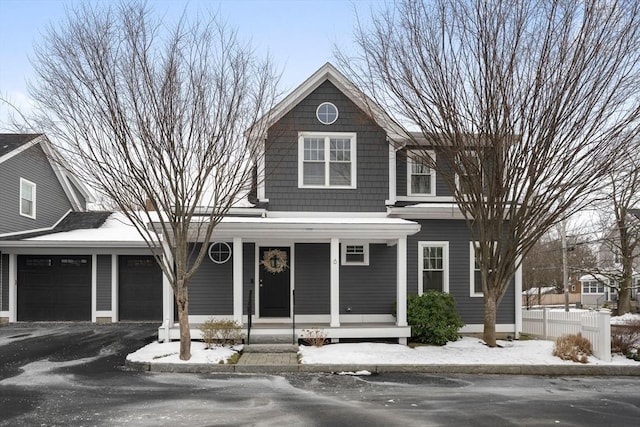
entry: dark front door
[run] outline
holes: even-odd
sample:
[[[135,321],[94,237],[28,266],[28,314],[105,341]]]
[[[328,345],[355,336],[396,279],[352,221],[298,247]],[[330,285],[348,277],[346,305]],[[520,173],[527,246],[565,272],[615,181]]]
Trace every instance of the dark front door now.
[[[152,256],[119,256],[119,291],[118,295],[119,305],[119,320],[130,321],[162,321],[163,308],[162,293],[163,277],[161,268]]]
[[[18,256],[17,321],[91,321],[91,281],[92,268],[90,256],[28,255],[30,256]]]
[[[259,247],[259,254],[260,269],[259,278],[259,307],[260,317],[290,317],[290,248],[286,247]]]

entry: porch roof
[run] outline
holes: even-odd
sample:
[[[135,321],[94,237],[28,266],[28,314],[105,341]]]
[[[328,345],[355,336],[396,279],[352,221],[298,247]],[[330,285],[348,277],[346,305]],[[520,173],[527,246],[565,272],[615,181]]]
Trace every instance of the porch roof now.
[[[212,238],[218,240],[223,239],[242,238],[247,241],[253,241],[263,239],[284,239],[310,242],[317,241],[327,241],[332,238],[339,238],[345,240],[374,241],[382,241],[386,242],[400,238],[405,238],[420,231],[420,224],[399,218],[353,216],[349,217],[338,217],[306,216],[293,218],[271,217],[260,218],[252,217],[226,217],[215,227]],[[197,238],[197,225],[192,225],[194,242]]]

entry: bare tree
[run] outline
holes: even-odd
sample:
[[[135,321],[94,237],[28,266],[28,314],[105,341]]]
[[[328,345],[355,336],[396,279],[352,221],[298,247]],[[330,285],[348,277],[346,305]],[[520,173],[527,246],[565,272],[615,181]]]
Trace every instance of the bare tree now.
[[[418,160],[439,172],[451,190],[476,243],[484,297],[484,339],[488,345],[495,346],[496,311],[523,258],[549,228],[582,207],[588,194],[598,186],[612,160],[611,153],[636,132],[639,115],[640,16],[638,2],[583,0],[546,1],[526,0],[507,1],[459,0],[403,1],[372,13],[372,25],[356,29],[357,54],[337,53],[341,64],[371,98],[384,107],[402,128],[418,131],[406,133],[410,148],[434,149],[436,159],[426,154]]]
[[[607,279],[605,285],[614,287],[618,292],[618,314],[622,315],[631,311],[631,293],[633,286],[634,267],[640,266],[640,219],[631,213],[632,208],[640,209],[640,144],[637,139],[627,148],[618,152],[616,165],[607,172],[607,186],[601,190],[599,206],[601,216],[602,236],[600,252],[600,265],[590,271],[596,277],[602,277]]]
[[[48,28],[44,43],[37,48],[34,64],[39,84],[30,88],[38,107],[36,121],[65,156],[74,172],[100,193],[113,201],[135,226],[148,245],[173,289],[177,304],[180,329],[180,359],[190,359],[190,341],[188,284],[204,257],[214,228],[251,185],[251,166],[259,153],[256,147],[245,144],[264,131],[252,125],[273,106],[277,77],[269,61],[257,59],[250,46],[240,41],[237,34],[214,16],[191,21],[184,16],[173,26],[156,19],[146,5],[134,2],[112,7],[80,6],[57,28]]]

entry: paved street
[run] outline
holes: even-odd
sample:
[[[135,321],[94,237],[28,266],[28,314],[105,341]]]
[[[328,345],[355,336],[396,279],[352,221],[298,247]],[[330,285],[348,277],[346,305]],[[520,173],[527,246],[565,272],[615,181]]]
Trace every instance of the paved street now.
[[[0,426],[136,426],[161,425],[206,426],[230,425],[301,426],[329,425],[333,426],[448,425],[500,426],[504,425],[637,426],[640,419],[640,384],[637,378],[572,377],[568,378],[479,375],[386,374],[359,377],[333,374],[231,375],[169,374],[128,371],[122,368],[125,355],[154,338],[155,325],[135,324],[100,325],[84,324],[20,324],[0,327]]]

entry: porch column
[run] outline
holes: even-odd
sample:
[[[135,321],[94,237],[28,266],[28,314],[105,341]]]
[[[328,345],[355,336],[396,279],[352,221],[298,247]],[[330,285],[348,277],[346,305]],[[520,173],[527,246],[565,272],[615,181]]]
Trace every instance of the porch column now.
[[[168,343],[171,340],[170,335],[170,329],[174,323],[174,293],[168,277],[163,272],[163,323],[162,327],[164,336],[158,338]],[[162,235],[163,240],[162,242],[164,261],[167,268],[173,269],[173,258],[170,249],[167,244]]]
[[[522,330],[522,283],[523,279],[522,270],[522,258],[520,254],[517,258],[516,262],[518,265],[515,276],[515,338],[518,339]]]
[[[17,322],[17,255],[10,252],[9,257],[9,269],[8,273],[9,287],[9,322]]]
[[[233,240],[233,317],[235,321],[242,325],[243,291],[243,240],[239,237],[234,237]]]
[[[339,270],[340,266],[339,245],[339,238],[331,238],[330,251],[330,327],[340,327],[339,299]]]
[[[397,251],[397,306],[396,321],[397,326],[407,326],[407,315],[406,311],[407,297],[407,240],[405,236],[404,238],[398,238]]]

